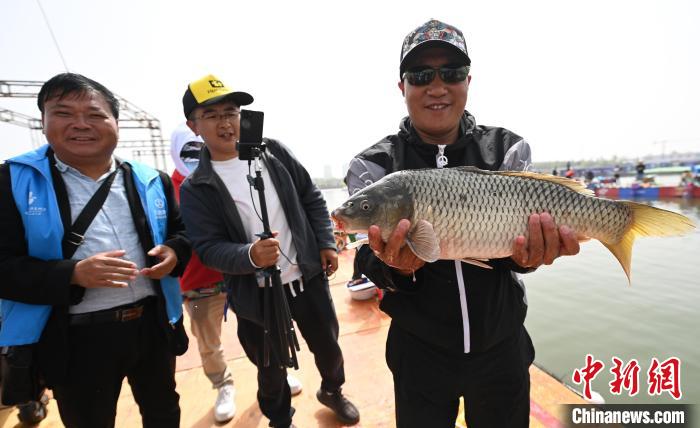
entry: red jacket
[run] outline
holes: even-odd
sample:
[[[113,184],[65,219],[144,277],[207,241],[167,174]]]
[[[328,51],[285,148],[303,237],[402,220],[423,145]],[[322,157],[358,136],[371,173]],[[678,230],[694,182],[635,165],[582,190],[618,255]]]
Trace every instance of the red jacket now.
[[[223,277],[221,273],[204,266],[196,253],[192,250],[192,256],[187,267],[180,279],[180,285],[183,292],[200,288],[211,287],[215,284],[223,281]],[[179,171],[175,170],[172,176],[172,180],[174,187],[176,197],[179,203],[180,191],[180,187],[185,178]]]

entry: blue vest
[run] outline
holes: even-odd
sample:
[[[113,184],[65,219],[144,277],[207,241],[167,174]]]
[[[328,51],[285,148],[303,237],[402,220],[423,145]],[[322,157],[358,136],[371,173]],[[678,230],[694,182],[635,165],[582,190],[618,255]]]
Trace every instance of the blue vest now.
[[[9,160],[13,196],[23,222],[28,250],[28,255],[45,260],[63,259],[62,252],[62,242],[64,231],[50,170],[50,165],[46,154],[48,144],[35,150]],[[0,346],[18,345],[36,343],[39,339],[48,319],[52,306],[27,304],[3,299],[0,308],[2,316],[2,326],[0,330]],[[138,193],[147,218],[154,244],[163,244],[167,235],[167,200],[162,183],[156,170],[136,162],[129,161]],[[182,300],[178,279],[171,276],[165,276],[160,283],[166,302],[167,315],[171,324],[177,322],[182,315]]]

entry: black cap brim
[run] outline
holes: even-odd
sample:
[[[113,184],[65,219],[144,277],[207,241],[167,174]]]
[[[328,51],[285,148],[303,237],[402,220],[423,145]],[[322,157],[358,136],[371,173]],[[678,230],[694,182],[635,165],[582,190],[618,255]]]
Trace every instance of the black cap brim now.
[[[253,103],[254,99],[251,95],[245,92],[238,91],[212,98],[198,105],[201,106],[209,106],[215,104],[223,102],[230,101],[234,103],[238,106],[244,106]]]

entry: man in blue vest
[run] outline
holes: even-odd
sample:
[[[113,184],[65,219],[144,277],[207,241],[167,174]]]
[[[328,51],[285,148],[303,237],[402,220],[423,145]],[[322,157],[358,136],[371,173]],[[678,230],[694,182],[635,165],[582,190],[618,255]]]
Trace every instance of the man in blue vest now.
[[[0,347],[32,345],[33,360],[56,398],[61,418],[66,427],[113,427],[122,382],[126,376],[141,413],[144,427],[178,427],[180,418],[179,397],[175,390],[175,358],[188,348],[182,322],[181,298],[176,277],[182,273],[191,254],[168,175],[132,161],[121,161],[112,155],[118,141],[118,99],[104,86],[79,74],[63,73],[44,83],[37,100],[48,145],[11,159],[0,167],[0,292],[3,321],[0,333]],[[75,233],[82,210],[96,212],[83,233]],[[95,194],[107,195],[94,209],[84,209]]]

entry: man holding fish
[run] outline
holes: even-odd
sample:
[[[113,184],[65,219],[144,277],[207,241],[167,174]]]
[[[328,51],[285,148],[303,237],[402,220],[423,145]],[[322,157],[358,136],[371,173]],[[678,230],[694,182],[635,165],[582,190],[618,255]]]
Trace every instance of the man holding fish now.
[[[465,398],[465,419],[470,427],[523,427],[529,424],[529,366],[535,357],[531,341],[523,325],[527,307],[524,288],[516,273],[526,273],[563,255],[578,254],[578,240],[587,236],[599,240],[619,261],[629,281],[631,274],[631,250],[636,236],[673,236],[691,232],[696,226],[683,215],[638,203],[597,198],[577,180],[523,171],[530,163],[530,148],[524,140],[506,129],[476,125],[473,116],[464,110],[470,79],[470,62],[462,32],[451,26],[433,19],[407,35],[402,48],[399,87],[406,100],[409,116],[402,121],[399,134],[388,136],[353,159],[346,180],[352,197],[331,214],[339,227],[349,233],[369,232],[368,244],[356,254],[361,271],[377,285],[388,290],[380,307],[393,318],[387,340],[386,360],[394,376],[397,426],[402,427],[454,427],[460,396]]]
[[[357,255],[363,273],[387,291],[380,308],[392,317],[387,343],[386,358],[394,378],[397,427],[454,427],[460,397],[464,397],[466,421],[470,427],[523,427],[529,424],[529,367],[534,358],[534,348],[523,324],[527,307],[524,287],[517,274],[531,271],[543,264],[550,264],[560,255],[573,255],[579,252],[578,236],[567,226],[558,227],[547,212],[529,215],[527,233],[510,237],[512,256],[495,259],[448,260],[440,256],[440,249],[429,245],[433,225],[425,222],[415,227],[403,216],[394,228],[380,229],[376,222],[368,224],[369,244],[362,247]],[[406,101],[408,116],[402,120],[399,133],[385,138],[353,159],[348,169],[347,184],[351,195],[394,171],[462,166],[475,166],[484,170],[524,170],[530,163],[530,148],[522,138],[506,129],[476,125],[474,117],[465,110],[470,79],[470,60],[463,35],[456,27],[431,19],[407,35],[402,46],[399,87]],[[344,227],[344,205],[334,212],[335,222]],[[355,208],[372,211],[371,201],[361,200]],[[388,205],[398,205],[402,196],[396,194],[383,202]],[[460,222],[460,217],[446,219],[444,227]],[[439,194],[427,186],[424,193]]]

